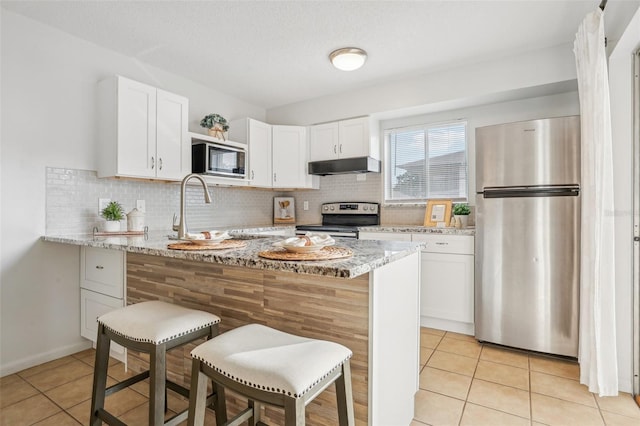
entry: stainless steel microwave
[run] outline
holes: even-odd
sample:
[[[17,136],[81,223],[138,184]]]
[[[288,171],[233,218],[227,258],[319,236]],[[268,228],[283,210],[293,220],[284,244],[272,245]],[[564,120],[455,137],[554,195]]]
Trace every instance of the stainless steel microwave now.
[[[244,179],[246,176],[247,157],[245,148],[218,143],[204,142],[194,142],[192,145],[192,172],[218,176]]]

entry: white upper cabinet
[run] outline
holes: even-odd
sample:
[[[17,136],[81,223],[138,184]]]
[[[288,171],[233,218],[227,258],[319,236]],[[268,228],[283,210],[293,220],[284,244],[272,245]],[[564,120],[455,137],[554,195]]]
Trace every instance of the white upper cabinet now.
[[[247,144],[248,156],[248,177],[250,186],[272,188],[272,165],[271,156],[272,138],[271,125],[249,118],[243,118],[229,123],[229,139],[238,142]]]
[[[188,135],[188,100],[183,97],[158,89],[157,94],[157,110],[156,153],[157,157],[156,176],[169,179],[181,179],[191,172],[191,150],[190,139]]]
[[[338,158],[338,144],[339,126],[338,122],[334,122],[325,124],[315,125],[310,127],[309,160],[314,161],[328,160]]]
[[[312,177],[307,174],[307,147],[306,128],[299,126],[291,126],[273,125],[272,130],[273,139],[272,154],[273,176],[273,188],[305,188],[310,186],[307,180]]]
[[[247,143],[249,156],[249,186],[258,187],[291,189],[302,188],[318,188],[318,180],[316,176],[307,175],[308,147],[306,127],[298,126],[270,125],[250,118],[245,118],[230,122],[229,138],[238,142]]]
[[[371,132],[371,120],[367,117],[351,119],[317,125],[310,127],[310,149],[309,161],[318,161],[342,158],[364,157],[370,156],[379,160],[379,150],[377,137],[371,137],[378,132]]]
[[[115,76],[99,82],[100,134],[98,169],[98,177],[118,176],[170,180],[179,180],[191,170],[190,140],[188,136],[188,99],[120,76]]]

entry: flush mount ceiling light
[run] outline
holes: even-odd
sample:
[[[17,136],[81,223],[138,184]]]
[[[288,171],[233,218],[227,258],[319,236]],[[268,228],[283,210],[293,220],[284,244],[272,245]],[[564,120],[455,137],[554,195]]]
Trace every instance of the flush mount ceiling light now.
[[[365,51],[359,48],[348,47],[350,48],[343,48],[333,51],[328,57],[335,68],[345,71],[351,71],[360,68],[364,63],[367,57],[367,55]]]

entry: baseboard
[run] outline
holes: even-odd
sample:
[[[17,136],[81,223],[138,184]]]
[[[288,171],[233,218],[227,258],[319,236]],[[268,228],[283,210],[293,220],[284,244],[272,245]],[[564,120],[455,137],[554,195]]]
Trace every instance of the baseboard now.
[[[474,324],[470,323],[465,323],[456,321],[446,320],[437,318],[422,316],[420,318],[420,326],[426,327],[463,334],[467,335],[474,336]]]
[[[0,365],[0,378],[23,370],[29,368],[66,356],[88,349],[92,347],[92,342],[88,340],[53,350],[45,353],[39,354],[7,364]]]

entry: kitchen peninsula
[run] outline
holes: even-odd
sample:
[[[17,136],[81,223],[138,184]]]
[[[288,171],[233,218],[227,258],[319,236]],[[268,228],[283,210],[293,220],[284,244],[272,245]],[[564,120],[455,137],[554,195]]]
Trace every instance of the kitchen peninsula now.
[[[356,423],[374,425],[410,424],[414,413],[414,395],[418,387],[419,342],[420,244],[394,241],[369,241],[339,238],[335,245],[353,250],[353,257],[328,261],[280,261],[261,258],[257,253],[270,249],[282,237],[255,237],[235,235],[248,244],[242,249],[183,251],[166,249],[171,242],[164,233],[151,233],[144,237],[45,236],[45,241],[114,250],[126,251],[126,299],[129,304],[149,300],[162,300],[214,313],[222,318],[221,333],[247,323],[261,323],[294,334],[338,342],[352,349],[352,380]],[[331,388],[307,406],[308,424],[336,424],[335,396]],[[188,384],[190,369],[189,353],[193,346],[188,346],[168,357],[169,374],[174,380]],[[137,371],[145,364],[143,357],[129,351],[128,366]],[[266,414],[277,423],[281,421],[280,412],[268,407]]]

